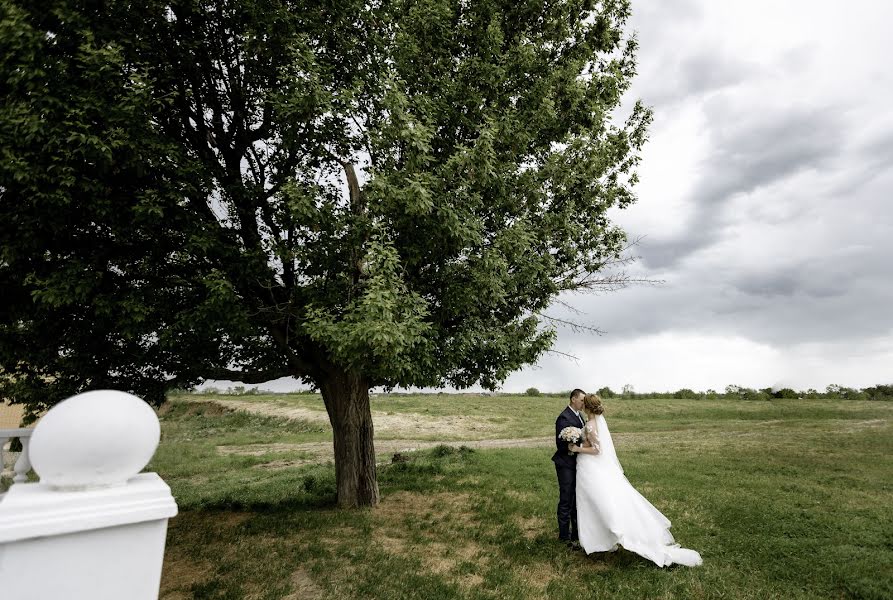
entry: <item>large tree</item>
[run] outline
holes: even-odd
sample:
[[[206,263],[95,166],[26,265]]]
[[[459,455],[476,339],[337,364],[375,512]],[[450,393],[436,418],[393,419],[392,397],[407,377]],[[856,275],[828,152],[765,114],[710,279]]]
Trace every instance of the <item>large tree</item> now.
[[[378,501],[369,389],[376,386],[494,386],[550,348],[555,330],[544,312],[561,293],[598,286],[605,265],[620,258],[626,236],[606,218],[608,209],[633,202],[634,171],[651,113],[638,104],[624,120],[614,114],[634,72],[635,39],[624,33],[629,1],[507,0],[349,0],[303,4],[286,0],[80,1],[71,0],[0,0],[0,241],[0,396],[39,410],[72,393],[96,387],[126,388],[158,404],[166,390],[216,378],[255,383],[289,375],[319,387],[333,427],[339,504],[372,505]]]

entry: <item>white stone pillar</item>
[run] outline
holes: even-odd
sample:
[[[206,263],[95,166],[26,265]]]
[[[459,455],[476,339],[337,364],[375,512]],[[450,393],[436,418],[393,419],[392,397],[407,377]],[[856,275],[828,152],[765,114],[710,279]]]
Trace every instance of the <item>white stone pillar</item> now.
[[[0,595],[17,600],[157,600],[163,559],[168,519],[178,512],[168,486],[155,473],[139,473],[152,457],[160,439],[160,427],[154,411],[137,397],[117,391],[94,391],[71,397],[51,409],[36,426],[30,442],[31,464],[41,480],[37,483],[17,483],[0,499]]]

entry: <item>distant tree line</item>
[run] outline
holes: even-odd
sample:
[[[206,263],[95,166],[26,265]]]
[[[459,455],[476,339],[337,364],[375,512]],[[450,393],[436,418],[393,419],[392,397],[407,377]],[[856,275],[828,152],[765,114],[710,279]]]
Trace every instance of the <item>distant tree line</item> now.
[[[789,388],[774,389],[770,388],[755,389],[736,385],[729,385],[721,392],[711,389],[700,391],[684,388],[670,392],[654,392],[636,393],[631,385],[626,385],[621,392],[616,392],[607,386],[596,391],[602,398],[649,398],[672,399],[731,399],[754,400],[791,399],[835,399],[858,400],[893,400],[893,384],[868,387],[860,389],[831,384],[822,392],[811,388],[804,391],[800,391]]]
[[[756,389],[735,385],[728,385],[722,393],[712,389],[697,391],[687,388],[669,392],[635,392],[632,385],[625,385],[620,392],[616,392],[609,387],[602,387],[596,391],[603,398],[609,399],[614,398],[699,399],[730,399],[753,400],[792,399],[835,399],[858,400],[893,400],[893,385],[879,385],[858,389],[831,384],[822,393],[812,388],[802,391],[786,388],[775,389],[769,388]],[[276,393],[256,388],[248,388],[240,385],[223,389],[212,387],[190,390],[180,390],[174,393],[196,393],[208,395],[247,395]],[[534,397],[569,397],[570,390],[555,392],[545,392],[535,387],[529,387],[522,393],[483,392],[482,395],[508,395]],[[388,393],[394,395],[416,395],[420,393],[394,390]],[[313,388],[288,393],[310,394],[319,393]],[[442,390],[437,394],[445,394]]]

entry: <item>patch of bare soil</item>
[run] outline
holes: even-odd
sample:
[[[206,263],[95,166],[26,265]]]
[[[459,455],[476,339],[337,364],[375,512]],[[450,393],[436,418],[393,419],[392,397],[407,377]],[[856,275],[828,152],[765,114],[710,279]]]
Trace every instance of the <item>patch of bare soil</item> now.
[[[548,585],[552,579],[559,576],[559,574],[550,563],[538,563],[536,564],[517,567],[513,570],[515,575],[522,580],[541,597],[546,597],[545,592]]]
[[[268,444],[254,444],[239,446],[217,446],[216,450],[219,455],[259,456],[272,453],[282,453],[299,451],[305,446],[311,445],[309,444],[270,443]]]
[[[463,576],[459,578],[459,584],[465,591],[470,590],[478,587],[482,585],[484,581],[482,576],[475,574],[469,574]]]
[[[514,520],[525,539],[530,540],[534,539],[548,529],[542,517],[519,517]]]
[[[229,409],[256,414],[310,422],[329,424],[328,414],[323,411],[312,410],[299,407],[293,407],[264,402],[255,402],[244,400],[215,398],[213,402]]]
[[[437,417],[412,413],[390,414],[380,411],[372,411],[372,417],[376,432],[391,435],[395,433],[404,434],[410,430],[421,436],[438,436],[454,437],[458,435],[483,435],[496,430],[498,426],[487,423],[482,423],[477,418],[462,416],[447,416]],[[328,425],[329,421],[327,412],[297,407],[233,399],[215,399],[214,402],[226,408],[257,414],[324,424]]]
[[[291,574],[292,591],[289,595],[284,597],[283,600],[317,600],[324,597],[323,591],[313,580],[304,568],[299,568]]]
[[[295,460],[279,459],[255,465],[253,468],[263,470],[272,470],[285,469],[303,466],[310,464],[318,464],[317,460],[299,459]]]
[[[476,526],[468,512],[468,508],[471,497],[467,494],[446,492],[431,494],[423,494],[408,492],[397,492],[383,498],[378,506],[370,512],[371,524],[371,535],[369,542],[371,546],[393,557],[422,560],[424,570],[455,578],[461,583],[464,576],[460,574],[460,567],[464,562],[487,563],[487,554],[480,545],[462,534],[464,529]],[[316,542],[322,544],[331,551],[336,551],[354,543],[359,533],[349,528],[342,527],[327,530],[324,535],[316,538]],[[410,534],[405,526],[408,519],[419,518],[420,514],[441,522],[435,530],[422,532],[420,539],[417,532]],[[453,532],[461,543],[450,544],[439,541],[444,536],[444,526]]]
[[[191,589],[196,584],[206,581],[213,572],[213,566],[210,562],[197,560],[186,556],[180,556],[173,558],[169,553],[165,553],[159,596],[160,600],[185,600],[192,597]]]
[[[374,511],[372,539],[374,545],[395,556],[420,556],[426,570],[448,577],[454,577],[463,588],[470,588],[483,582],[478,574],[461,574],[461,564],[471,561],[482,566],[488,562],[487,553],[481,545],[463,535],[461,531],[476,526],[468,512],[470,495],[461,493],[448,493],[422,494],[407,492],[398,492],[385,497]],[[456,535],[457,540],[463,540],[461,544],[447,544],[436,540],[443,532],[433,532],[417,547],[418,540],[414,541],[407,538],[405,524],[406,520],[421,515],[432,515],[442,518]]]
[[[396,525],[402,528],[404,522],[408,517],[431,512],[456,511],[464,514],[471,497],[465,493],[450,493],[446,492],[427,494],[421,494],[403,491],[387,495],[383,498],[374,512],[375,522],[382,525]]]

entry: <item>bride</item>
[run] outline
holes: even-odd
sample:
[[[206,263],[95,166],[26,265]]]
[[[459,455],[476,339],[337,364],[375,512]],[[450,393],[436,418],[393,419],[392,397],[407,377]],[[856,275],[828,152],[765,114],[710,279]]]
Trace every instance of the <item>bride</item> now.
[[[584,399],[584,409],[589,417],[583,432],[583,446],[569,445],[569,451],[577,453],[576,500],[579,541],[586,553],[612,551],[621,546],[650,560],[662,567],[676,563],[688,566],[698,566],[703,562],[698,552],[680,547],[669,532],[672,523],[646,499],[636,491],[626,478],[615,451],[605,418],[601,399],[595,394],[587,394]]]

